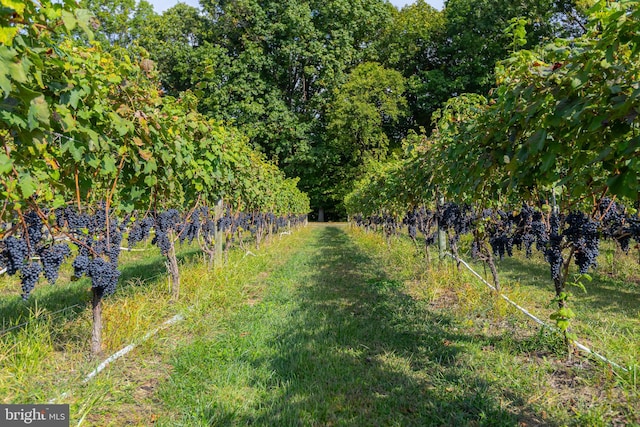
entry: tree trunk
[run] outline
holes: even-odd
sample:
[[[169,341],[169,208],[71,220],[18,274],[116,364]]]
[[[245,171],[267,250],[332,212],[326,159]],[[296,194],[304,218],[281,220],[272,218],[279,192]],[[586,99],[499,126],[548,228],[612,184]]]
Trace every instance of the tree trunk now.
[[[429,246],[427,238],[425,238],[425,253],[427,265],[430,265],[431,262],[429,250]]]
[[[180,279],[177,259],[175,249],[174,241],[172,232],[169,236],[170,244],[170,248],[166,256],[166,260],[165,264],[168,272],[171,286],[172,300],[177,302],[179,295],[180,283]]]
[[[497,293],[501,291],[499,279],[498,274],[495,263],[495,260],[492,253],[491,249],[485,247],[485,248],[487,255],[487,263],[489,266],[491,273],[493,277],[494,285],[496,289]]]
[[[256,231],[256,250],[259,250],[260,248],[261,240],[262,242],[263,227],[258,227]]]
[[[92,355],[97,356],[101,355],[102,351],[102,342],[101,338],[102,328],[102,308],[101,304],[103,291],[98,288],[92,288],[92,305],[93,325],[91,343],[91,349]]]
[[[222,198],[216,204],[214,208],[214,214],[216,225],[214,235],[215,256],[215,260],[214,264],[216,267],[222,265],[223,255],[223,238],[225,233],[219,229],[217,225],[219,221],[222,217],[224,208]]]
[[[437,221],[438,236],[438,240],[439,256],[440,260],[444,259],[445,255],[446,247],[446,232],[440,225],[439,221]],[[445,202],[444,197],[439,197],[437,206],[443,206]]]

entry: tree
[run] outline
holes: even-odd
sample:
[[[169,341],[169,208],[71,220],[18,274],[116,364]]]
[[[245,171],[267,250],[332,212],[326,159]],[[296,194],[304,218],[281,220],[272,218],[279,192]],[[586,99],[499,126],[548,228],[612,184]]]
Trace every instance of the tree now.
[[[194,82],[198,78],[196,72],[201,68],[202,54],[201,50],[208,47],[203,45],[205,37],[206,21],[197,8],[192,7],[180,2],[175,6],[167,10],[162,15],[152,14],[143,22],[132,28],[136,42],[147,50],[153,60],[157,65],[163,88],[170,95],[177,96],[183,91],[193,88]]]
[[[510,36],[504,33],[504,29],[508,27],[512,19],[522,17],[527,21],[527,44],[523,47],[531,48],[560,35],[576,35],[583,31],[581,27],[582,19],[571,1],[529,0],[522,2],[514,2],[507,0],[449,0],[444,10],[445,22],[445,30],[440,41],[437,56],[440,62],[435,82],[446,85],[449,97],[464,93],[472,93],[487,94],[495,82],[494,67],[497,61],[506,58],[512,49]],[[444,76],[444,80],[437,78],[440,74]]]
[[[104,42],[108,45],[116,44],[120,46],[129,46],[139,35],[136,29],[143,28],[147,28],[146,23],[153,19],[156,15],[151,4],[146,0],[141,0],[138,2],[135,0],[81,0],[80,7],[87,9],[93,13],[99,22],[100,26],[97,32],[97,39]]]
[[[447,86],[438,75],[438,66],[440,62],[437,56],[438,49],[445,27],[444,13],[437,11],[423,0],[419,0],[393,13],[393,19],[383,33],[378,45],[380,60],[386,67],[400,71],[407,81],[406,97],[408,104],[408,113],[404,121],[400,123],[400,132],[405,136],[409,129],[422,127],[429,128],[431,121],[431,115],[449,96],[448,91],[440,89]]]
[[[387,69],[377,63],[367,62],[354,68],[345,83],[334,91],[334,99],[328,114],[327,140],[324,148],[332,153],[333,165],[324,165],[316,172],[331,177],[331,182],[324,182],[323,187],[330,190],[330,197],[335,201],[341,201],[349,190],[353,182],[363,173],[368,161],[385,159],[392,148],[398,148],[400,142],[392,136],[393,125],[405,114],[406,106],[404,79],[398,71]]]

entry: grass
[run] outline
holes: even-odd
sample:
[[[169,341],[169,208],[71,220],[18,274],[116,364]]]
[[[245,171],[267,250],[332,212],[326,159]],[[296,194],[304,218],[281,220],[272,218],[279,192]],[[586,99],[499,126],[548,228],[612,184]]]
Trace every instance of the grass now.
[[[622,283],[618,276],[613,284],[611,275],[594,274],[594,281],[586,286],[592,298],[585,300],[577,291],[571,303],[579,317],[572,328],[582,342],[601,352],[629,368],[628,374],[621,372],[581,354],[567,362],[562,343],[557,334],[540,328],[502,300],[494,297],[484,285],[464,271],[458,271],[451,261],[425,268],[431,275],[427,279],[431,304],[437,310],[454,311],[462,327],[470,334],[488,338],[491,344],[483,349],[489,351],[507,351],[520,360],[531,362],[543,372],[547,369],[549,373],[537,388],[541,390],[554,390],[543,397],[547,403],[540,406],[545,414],[554,414],[560,425],[609,425],[613,424],[636,425],[640,423],[638,364],[640,327],[637,304],[639,288],[632,283]],[[550,302],[553,293],[546,266],[541,259],[526,260],[516,257],[502,260],[499,269],[507,295],[550,323],[548,316],[554,309]],[[618,254],[617,260],[620,271],[624,271],[627,278],[632,277],[638,269],[635,259],[625,259]],[[399,238],[394,244],[393,251],[409,254],[412,247],[407,238]],[[374,248],[383,245],[381,237],[360,233]],[[382,254],[378,261],[389,263],[390,256]],[[492,367],[486,351],[482,356],[487,366]],[[410,288],[420,287],[419,281],[408,282]],[[419,298],[425,291],[409,291]],[[484,272],[481,264],[475,264],[477,272]],[[504,371],[500,376],[509,379],[512,375]],[[617,307],[611,311],[603,308],[608,306]]]
[[[145,343],[124,358],[132,361],[109,369],[87,385],[82,384],[83,377],[101,361],[89,357],[89,341],[91,328],[90,283],[87,279],[70,282],[71,269],[68,264],[63,270],[57,285],[40,284],[26,303],[19,296],[20,285],[17,277],[0,276],[0,308],[4,329],[10,329],[0,337],[0,394],[3,398],[2,403],[45,403],[66,393],[72,393],[58,401],[71,404],[73,422],[83,419],[93,425],[105,425],[93,419],[97,413],[114,413],[127,420],[127,396],[122,386],[138,375],[153,377],[164,369],[161,356],[157,354],[165,343],[162,335]],[[123,268],[119,288],[116,293],[103,301],[103,345],[105,357],[140,338],[176,313],[185,312],[190,320],[188,329],[179,330],[169,341],[185,338],[200,332],[199,322],[205,318],[224,316],[228,308],[256,295],[245,296],[247,282],[269,270],[271,264],[277,265],[279,256],[288,251],[276,236],[271,246],[251,257],[238,250],[232,252],[226,268],[209,269],[201,261],[195,247],[182,247],[179,256],[182,278],[182,296],[176,304],[171,301],[163,258],[154,247],[144,252],[122,253]],[[144,419],[139,425],[147,425],[150,419]],[[208,303],[205,310],[201,305],[202,299]],[[112,424],[121,425],[116,417]]]
[[[612,242],[604,242],[602,253],[599,259],[599,268],[589,274],[594,280],[585,283],[586,293],[576,287],[568,286],[568,291],[572,294],[569,304],[577,316],[572,322],[571,331],[577,335],[578,339],[599,352],[603,352],[616,362],[632,369],[640,365],[640,269],[635,254],[624,254],[614,249]],[[530,308],[544,320],[550,323],[549,316],[556,306],[550,302],[554,295],[553,286],[549,276],[548,265],[538,252],[529,260],[516,250],[513,257],[506,258],[498,262],[498,270],[506,292],[526,307]],[[483,265],[474,262],[477,271],[483,272]],[[577,273],[576,267],[572,265],[572,272]]]
[[[403,426],[640,425],[637,373],[621,374],[586,357],[563,358],[561,337],[548,330],[542,330],[489,291],[477,279],[449,263],[426,265],[424,257],[408,239],[395,239],[389,247],[379,235],[354,230],[345,225],[312,225],[289,236],[275,239],[253,255],[235,250],[224,268],[207,269],[193,248],[186,247],[181,254],[182,289],[179,302],[171,302],[161,257],[156,252],[126,253],[123,285],[114,296],[105,299],[105,352],[110,354],[140,337],[179,311],[187,315],[184,321],[161,331],[85,385],[81,378],[98,363],[87,357],[90,320],[88,281],[37,287],[34,300],[25,304],[16,300],[14,279],[0,278],[0,310],[8,326],[30,321],[0,337],[0,389],[5,403],[43,403],[68,391],[58,402],[71,404],[72,425],[113,426],[130,425],[190,426],[213,425],[376,425]],[[626,298],[636,298],[633,269],[624,267],[624,258],[612,257],[625,276],[606,274],[595,278],[588,298],[576,295],[575,306],[582,317],[578,326],[590,343],[620,357],[624,364],[637,362],[637,307]],[[517,259],[501,261],[500,269],[509,296],[546,317],[551,291],[541,261]],[[57,313],[64,306],[57,299],[78,307]]]
[[[562,339],[549,331],[538,331],[489,293],[470,276],[459,273],[451,265],[429,268],[414,248],[401,242],[388,248],[379,236],[349,231],[345,226],[314,227],[311,241],[268,276],[265,299],[214,325],[220,333],[177,349],[171,360],[171,375],[160,387],[160,396],[171,415],[160,418],[159,425],[389,425],[601,425],[638,422],[637,393],[622,387],[598,365],[586,360],[566,362],[556,356]]]

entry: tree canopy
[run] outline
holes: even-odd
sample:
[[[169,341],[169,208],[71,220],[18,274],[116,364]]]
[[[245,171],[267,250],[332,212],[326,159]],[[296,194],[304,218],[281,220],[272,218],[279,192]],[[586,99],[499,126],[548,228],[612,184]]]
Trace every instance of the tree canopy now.
[[[584,2],[532,0],[516,3],[500,0],[449,0],[443,11],[437,11],[422,0],[398,10],[386,0],[332,1],[302,0],[202,0],[199,9],[180,4],[157,16],[144,1],[137,4],[124,0],[84,0],[102,23],[97,38],[133,51],[142,46],[156,65],[164,93],[174,96],[189,90],[198,98],[198,110],[206,116],[232,124],[248,136],[250,144],[279,165],[289,177],[300,177],[300,186],[310,194],[312,206],[344,215],[341,198],[364,172],[368,161],[385,159],[401,146],[401,141],[413,132],[431,133],[434,113],[443,107],[449,98],[468,92],[488,96],[496,83],[495,65],[519,48],[533,49],[560,36],[578,37],[585,32]],[[513,33],[504,31],[521,21],[524,38],[516,45]]]

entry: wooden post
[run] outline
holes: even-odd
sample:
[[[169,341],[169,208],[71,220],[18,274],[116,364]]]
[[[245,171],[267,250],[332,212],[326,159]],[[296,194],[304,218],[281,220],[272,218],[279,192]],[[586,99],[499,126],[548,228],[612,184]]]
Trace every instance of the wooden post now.
[[[441,226],[440,221],[437,221],[438,233],[438,238],[439,256],[440,260],[444,259],[445,255],[446,247],[446,232]],[[445,201],[443,196],[439,196],[438,200],[437,207],[441,207],[444,206]]]
[[[218,224],[223,215],[224,210],[223,201],[221,198],[216,204],[214,208],[214,216],[216,224],[214,235],[215,243],[215,260],[214,265],[218,266],[222,265],[223,255],[223,240],[226,234],[221,230],[219,229]]]
[[[103,291],[101,289],[93,287],[92,290],[92,305],[93,325],[91,343],[91,351],[94,356],[99,356],[102,351],[102,342],[101,338],[102,328],[102,309],[101,304]]]

